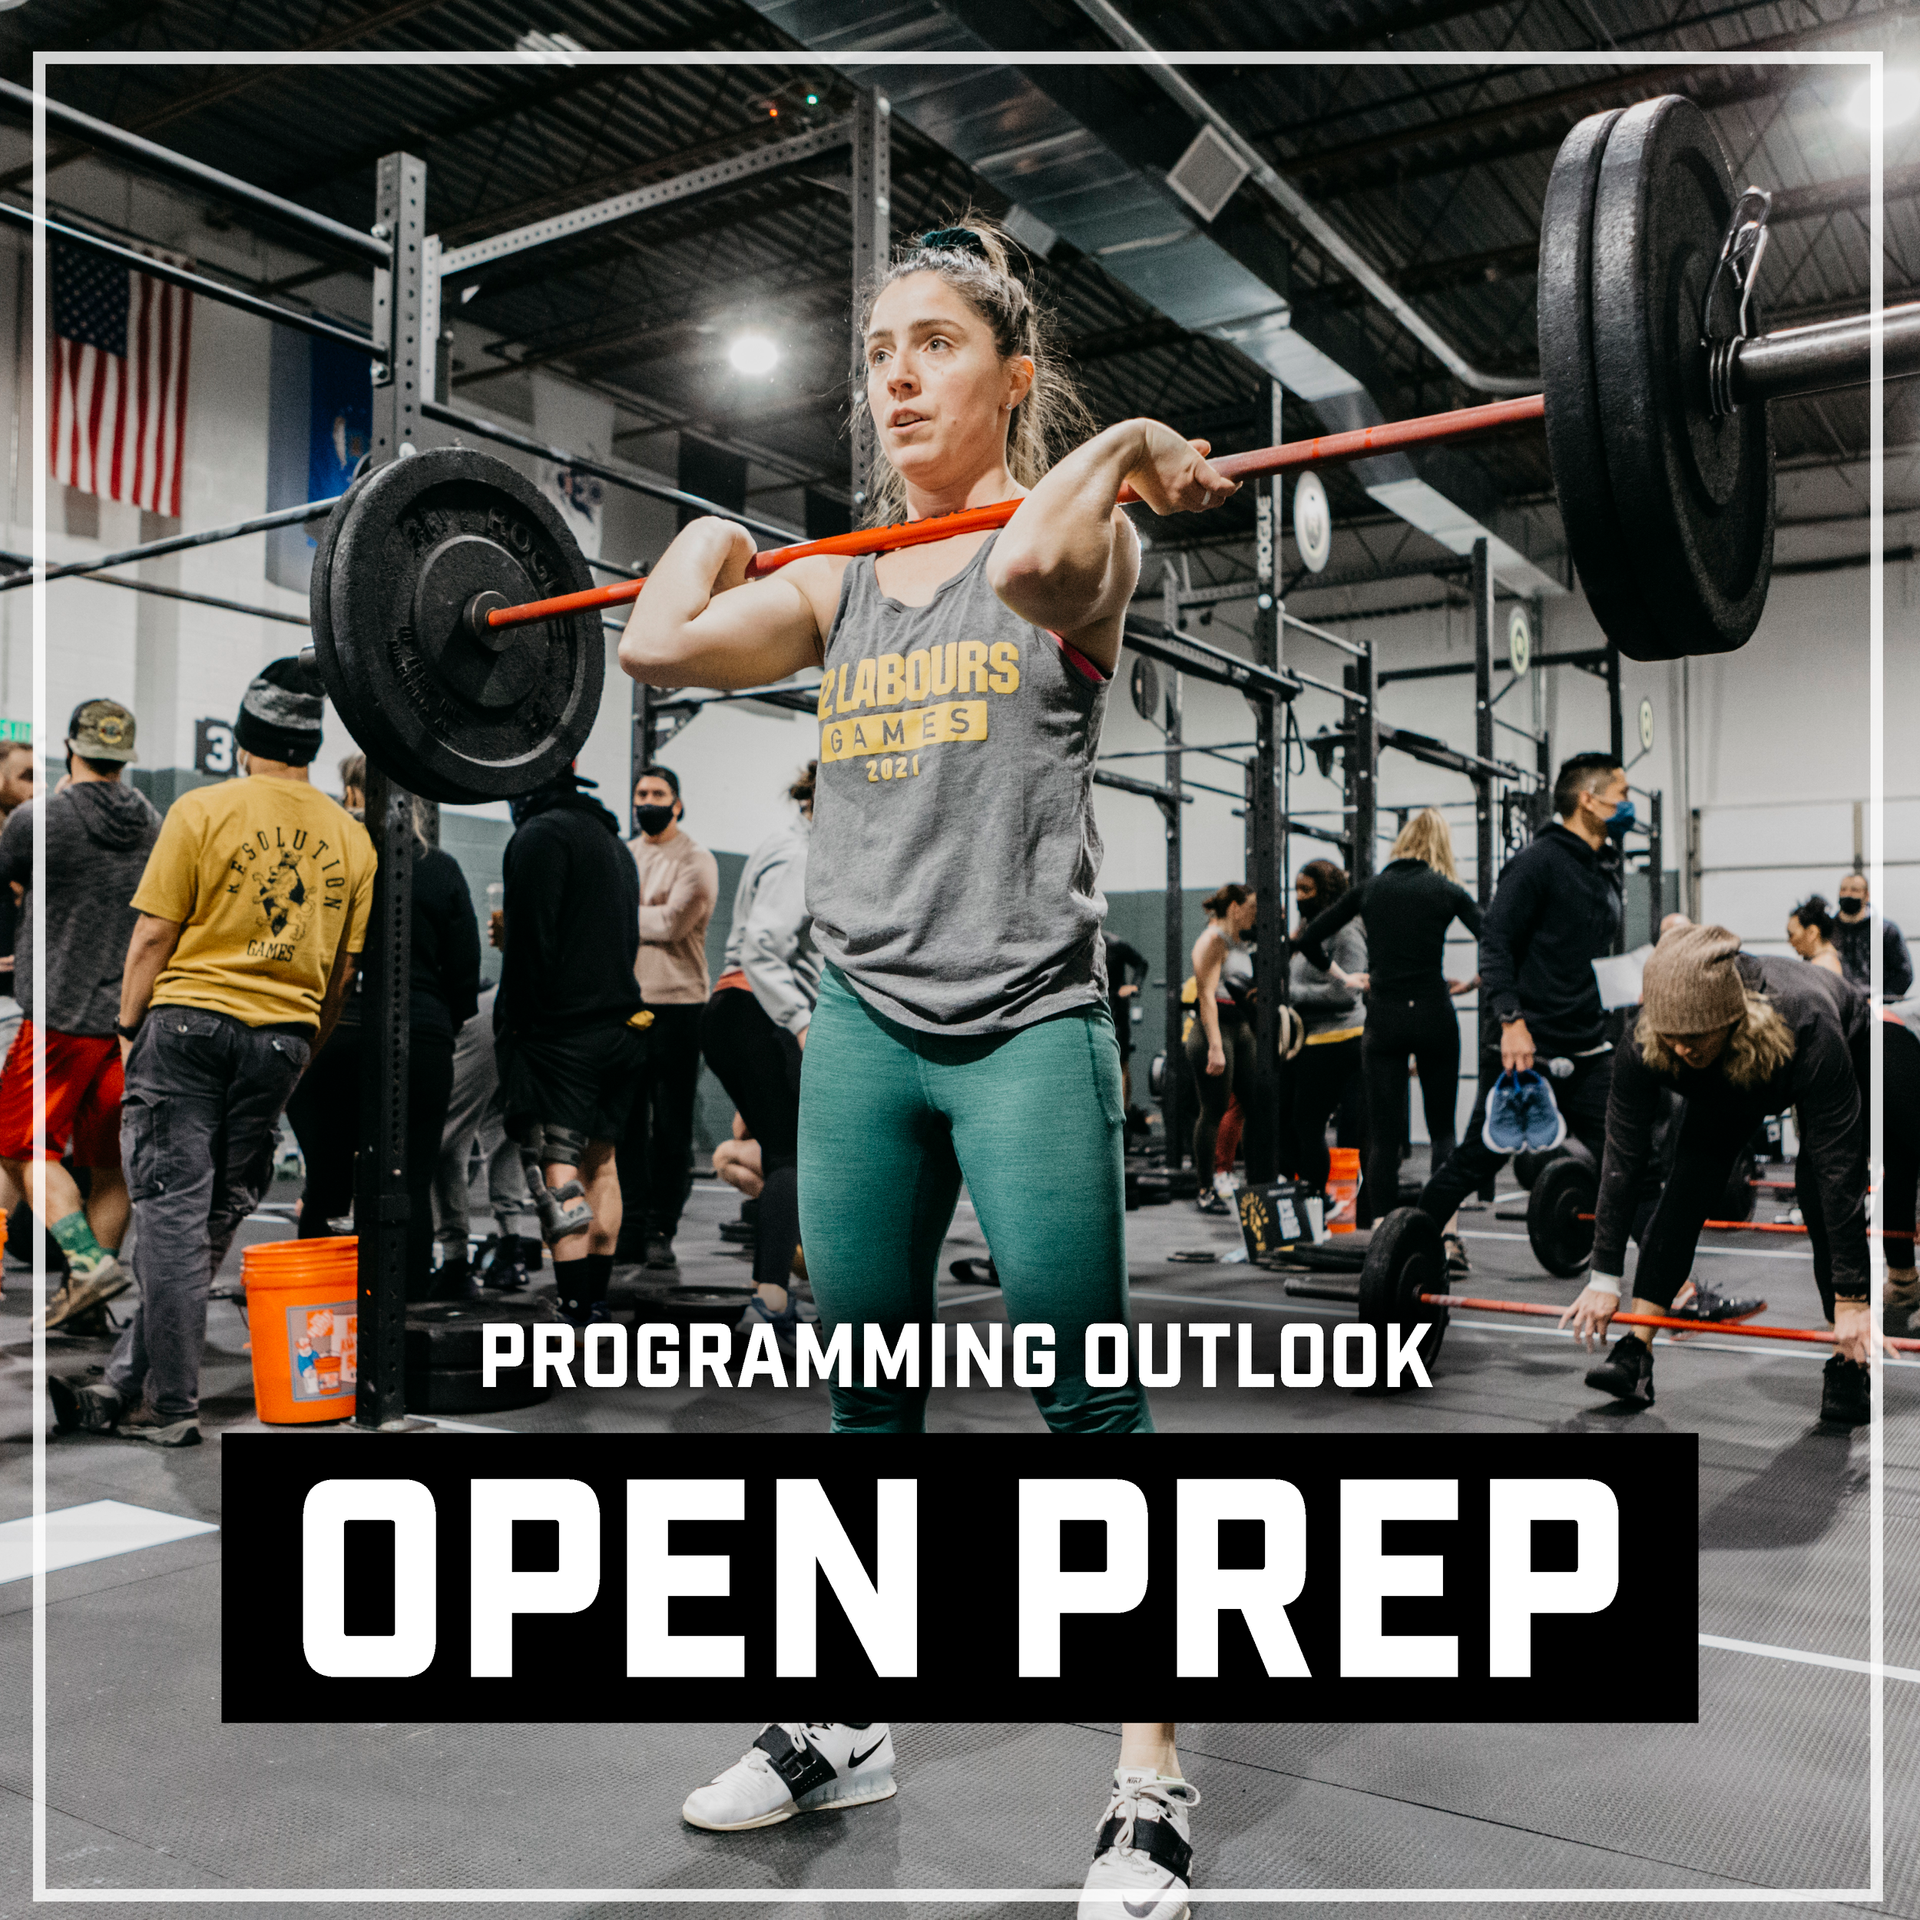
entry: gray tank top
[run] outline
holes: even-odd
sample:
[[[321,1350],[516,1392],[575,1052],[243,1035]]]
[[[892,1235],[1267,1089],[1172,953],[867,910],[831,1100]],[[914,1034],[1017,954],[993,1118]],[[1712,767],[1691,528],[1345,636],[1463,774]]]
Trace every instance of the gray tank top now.
[[[1052,635],[1021,620],[993,592],[985,572],[992,539],[923,607],[906,607],[879,589],[871,556],[850,563],[827,646],[820,702],[819,767],[807,897],[816,945],[866,1002],[886,1017],[921,1031],[966,1035],[1010,1032],[1079,1006],[1105,1004],[1107,988],[1101,930],[1107,906],[1096,882],[1103,851],[1091,804],[1091,781],[1108,688],[1105,676]]]

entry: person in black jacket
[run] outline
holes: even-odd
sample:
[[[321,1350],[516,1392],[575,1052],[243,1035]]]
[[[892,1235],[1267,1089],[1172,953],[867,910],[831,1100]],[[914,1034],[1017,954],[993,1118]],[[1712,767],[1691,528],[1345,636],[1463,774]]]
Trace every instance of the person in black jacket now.
[[[639,944],[639,879],[614,815],[581,788],[594,784],[569,771],[511,804],[516,828],[503,856],[505,948],[494,1019],[507,1131],[519,1144],[553,1259],[561,1313],[579,1327],[601,1318],[623,1211],[614,1148],[626,1125],[644,1055],[646,1023],[635,967]]]
[[[1610,1044],[1593,961],[1611,952],[1620,926],[1621,894],[1618,840],[1633,819],[1626,775],[1617,757],[1603,752],[1570,757],[1556,777],[1552,804],[1560,818],[1544,827],[1504,868],[1480,931],[1480,973],[1483,1013],[1478,1095],[1463,1141],[1428,1181],[1417,1204],[1445,1229],[1468,1194],[1491,1182],[1508,1157],[1486,1144],[1483,1131],[1490,1092],[1502,1071],[1535,1069],[1552,1074],[1552,1092],[1570,1130],[1599,1158],[1604,1145]],[[1447,1247],[1451,1272],[1468,1270],[1457,1235]]]
[[[468,1287],[464,1259],[433,1269],[434,1235],[431,1192],[451,1090],[454,1045],[459,1029],[476,1011],[480,964],[477,921],[463,873],[451,855],[427,844],[417,827],[412,886],[412,958],[409,979],[409,1063],[405,1152],[410,1209],[405,1256],[408,1301],[464,1298]],[[325,1237],[334,1231],[332,1223],[352,1210],[355,1154],[361,1131],[362,996],[357,975],[333,1032],[288,1100],[287,1114],[301,1148],[306,1170],[298,1237]],[[340,761],[344,806],[357,818],[364,816],[366,757],[356,753]]]
[[[1765,1117],[1793,1107],[1800,1141],[1795,1184],[1825,1311],[1835,1328],[1837,1350],[1827,1365],[1821,1418],[1856,1425],[1869,1419],[1867,1362],[1872,1336],[1866,1209],[1866,1122],[1860,1082],[1871,1018],[1863,997],[1838,977],[1792,959],[1743,956],[1738,937],[1720,926],[1684,927],[1664,936],[1644,968],[1642,1014],[1613,1061],[1591,1269],[1586,1286],[1563,1315],[1586,1345],[1605,1336],[1620,1299],[1626,1242],[1641,1188],[1662,1091],[1677,1091],[1685,1102],[1672,1168],[1642,1239],[1634,1279],[1633,1311],[1665,1315],[1691,1267],[1701,1226],[1717,1206],[1732,1167]],[[1587,1385],[1614,1397],[1653,1402],[1651,1329],[1635,1327],[1616,1341],[1605,1363],[1586,1374]]]
[[[1453,998],[1472,989],[1476,980],[1446,978],[1442,966],[1444,938],[1455,919],[1477,936],[1482,928],[1477,903],[1458,884],[1450,828],[1438,810],[1424,809],[1406,823],[1380,873],[1347,892],[1303,929],[1293,945],[1311,964],[1358,984],[1367,996],[1361,1063],[1367,1091],[1367,1157],[1362,1200],[1365,1218],[1376,1221],[1399,1205],[1399,1170],[1403,1151],[1407,1063],[1410,1056],[1417,1066],[1431,1149],[1429,1170],[1442,1168],[1454,1151],[1460,1039]],[[1356,916],[1365,922],[1368,960],[1364,974],[1345,974],[1328,948],[1334,933]]]
[[[1839,953],[1845,977],[1863,991],[1871,992],[1871,955],[1876,938],[1882,947],[1881,998],[1892,1002],[1904,998],[1913,988],[1914,971],[1908,945],[1898,924],[1870,909],[1868,880],[1864,873],[1854,872],[1843,876],[1838,885],[1838,916],[1831,938]]]

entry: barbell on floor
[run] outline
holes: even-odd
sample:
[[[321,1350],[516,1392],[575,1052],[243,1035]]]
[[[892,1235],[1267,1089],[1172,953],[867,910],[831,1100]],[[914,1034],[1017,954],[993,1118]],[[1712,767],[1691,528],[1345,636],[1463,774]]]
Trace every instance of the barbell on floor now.
[[[1499,1301],[1448,1294],[1445,1254],[1440,1225],[1416,1206],[1394,1210],[1375,1226],[1357,1288],[1357,1316],[1384,1336],[1387,1326],[1411,1327],[1425,1322],[1427,1329],[1418,1347],[1421,1360],[1430,1372],[1440,1349],[1453,1307],[1558,1319],[1565,1309],[1540,1303]],[[1613,1325],[1665,1327],[1680,1331],[1831,1345],[1837,1336],[1822,1330],[1761,1327],[1735,1322],[1702,1323],[1669,1316],[1641,1316],[1628,1311],[1613,1316]],[[1896,1352],[1920,1352],[1920,1339],[1883,1338],[1883,1345]]]
[[[1481,438],[1541,420],[1574,563],[1599,622],[1624,655],[1648,661],[1734,650],[1751,635],[1766,601],[1774,537],[1774,457],[1766,401],[1869,383],[1877,340],[1884,377],[1920,374],[1920,303],[1768,334],[1754,332],[1756,273],[1765,251],[1769,195],[1754,188],[1737,195],[1709,120],[1690,100],[1670,94],[1579,122],[1557,154],[1544,202],[1539,279],[1541,394],[1221,457],[1214,465],[1233,479],[1269,475]],[[635,599],[644,581],[594,588],[573,536],[535,488],[497,458],[455,447],[396,461],[356,483],[334,513],[316,559],[311,590],[316,661],[348,729],[392,778],[430,798],[484,801],[526,791],[573,759],[594,722],[605,667],[601,630],[581,617]],[[947,516],[801,543],[755,556],[748,573],[758,578],[805,556],[881,553],[1006,525],[1021,504],[1011,499]],[[548,629],[543,646],[516,637],[536,624]]]
[[[1838,1336],[1830,1330],[1760,1326],[1736,1322],[1705,1322],[1662,1315],[1644,1315],[1628,1311],[1612,1315],[1612,1326],[1663,1328],[1695,1334],[1707,1333],[1795,1342],[1833,1344]],[[1560,1319],[1565,1308],[1539,1303],[1422,1293],[1418,1302],[1423,1305]],[[1920,1352],[1920,1340],[1882,1336],[1882,1344],[1892,1351]]]

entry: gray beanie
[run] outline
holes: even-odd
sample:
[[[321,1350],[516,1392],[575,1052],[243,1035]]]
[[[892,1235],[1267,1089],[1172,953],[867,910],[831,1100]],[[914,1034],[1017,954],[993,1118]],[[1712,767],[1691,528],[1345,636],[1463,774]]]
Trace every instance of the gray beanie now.
[[[1684,1036],[1709,1033],[1743,1018],[1747,992],[1736,966],[1741,947],[1738,935],[1717,925],[1689,925],[1666,932],[1646,962],[1641,983],[1644,1018],[1656,1034]]]
[[[298,766],[308,765],[319,751],[322,733],[323,691],[317,672],[292,655],[270,663],[247,687],[233,732],[238,747],[263,758]]]

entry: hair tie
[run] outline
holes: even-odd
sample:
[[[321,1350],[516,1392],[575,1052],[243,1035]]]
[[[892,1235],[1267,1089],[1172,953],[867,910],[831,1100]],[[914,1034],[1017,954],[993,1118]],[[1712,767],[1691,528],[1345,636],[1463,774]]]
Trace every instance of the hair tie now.
[[[980,235],[972,229],[964,227],[947,227],[929,230],[921,235],[916,243],[916,251],[942,250],[966,252],[983,259],[988,259],[987,249]]]

